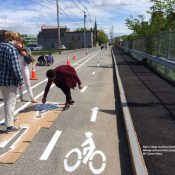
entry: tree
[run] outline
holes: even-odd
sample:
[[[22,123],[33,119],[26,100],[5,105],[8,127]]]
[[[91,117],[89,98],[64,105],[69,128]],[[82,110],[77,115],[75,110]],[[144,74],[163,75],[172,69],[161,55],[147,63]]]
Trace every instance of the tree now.
[[[152,29],[153,33],[156,33],[163,30],[171,29],[175,29],[175,13],[174,15],[175,7],[175,0],[150,0],[153,4],[150,8],[151,11],[149,11],[147,12],[151,14]]]
[[[143,15],[138,15],[138,18],[135,18],[132,16],[131,15],[129,19],[128,17],[125,21],[125,23],[129,29],[133,31],[132,35],[133,39],[136,38],[145,36],[149,34],[149,27],[148,22],[146,22]]]
[[[101,45],[103,43],[107,43],[108,42],[108,38],[106,34],[105,35],[104,31],[99,31],[98,40],[99,44]]]

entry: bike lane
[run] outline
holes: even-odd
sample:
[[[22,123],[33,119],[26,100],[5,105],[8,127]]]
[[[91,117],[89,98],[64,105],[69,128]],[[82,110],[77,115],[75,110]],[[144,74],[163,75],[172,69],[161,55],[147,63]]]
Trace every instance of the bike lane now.
[[[65,150],[65,155],[66,159],[70,161],[70,166],[73,162],[73,158],[71,156],[74,157],[76,154],[80,155],[81,161],[76,165],[78,166],[74,171],[69,165],[68,169],[72,170],[71,174],[82,174],[83,171],[85,175],[86,174],[95,174],[91,167],[90,169],[89,167],[92,162],[88,160],[87,164],[83,164],[84,160],[86,163],[86,155],[84,158],[82,155],[83,151],[81,144],[85,143],[90,142],[91,145],[95,144],[95,152],[90,155],[94,155],[93,160],[92,165],[100,171],[100,167],[102,168],[104,164],[106,164],[105,168],[100,174],[108,175],[119,174],[131,174],[131,168],[129,159],[129,155],[126,149],[127,145],[127,141],[118,136],[119,128],[121,131],[121,126],[120,126],[116,115],[115,104],[114,88],[113,81],[113,70],[111,54],[110,49],[107,50],[103,50],[100,57],[89,62],[83,67],[83,72],[81,72],[81,76],[84,84],[88,86],[87,90],[79,97],[77,107],[82,110],[77,111],[77,117],[72,116],[72,122],[77,120],[77,123],[71,124],[75,127],[71,128],[71,134],[75,133],[70,142],[75,144],[68,145],[71,146]],[[92,134],[93,143],[85,136],[87,132],[91,132]],[[77,144],[72,140],[77,139]],[[66,171],[61,173],[67,174],[69,172]],[[73,156],[73,152],[77,152]],[[107,159],[103,162],[101,161]],[[66,165],[67,168],[67,162]]]
[[[72,95],[75,101],[75,103],[69,110],[62,112],[58,118],[50,129],[41,129],[30,146],[16,163],[12,165],[0,165],[0,172],[6,171],[6,175],[17,174],[22,175],[29,174],[33,175],[40,174],[66,175],[74,174],[72,175],[82,174],[86,175],[99,173],[104,175],[123,174],[131,175],[131,171],[128,152],[124,147],[128,144],[121,137],[118,130],[121,129],[120,123],[116,116],[113,80],[113,73],[111,53],[110,50],[103,50],[103,52],[93,59],[85,64],[84,66],[77,70],[84,86],[87,86],[86,90],[82,93],[78,93],[77,91],[72,91]],[[73,148],[78,148],[82,155],[83,151],[82,146],[86,146],[88,142],[95,146],[88,159],[87,164],[83,164],[84,157],[82,158],[81,165],[71,172],[68,172],[64,164],[67,155]],[[55,145],[47,160],[41,159],[44,151],[55,132],[59,134],[59,138],[55,144]],[[62,101],[60,98],[61,95],[54,95],[59,93],[57,89],[53,88],[51,94],[55,94],[48,100],[58,101]],[[72,166],[77,162],[77,155],[75,154],[69,157],[68,165]],[[93,134],[90,140],[88,141],[90,132]],[[88,152],[87,148],[84,152]]]

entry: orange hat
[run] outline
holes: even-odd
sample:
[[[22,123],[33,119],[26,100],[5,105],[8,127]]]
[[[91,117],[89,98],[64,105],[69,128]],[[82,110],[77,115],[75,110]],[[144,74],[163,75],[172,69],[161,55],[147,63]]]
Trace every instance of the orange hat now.
[[[21,35],[17,32],[9,31],[10,32],[5,32],[5,38],[11,41],[14,40],[20,40],[21,39]]]

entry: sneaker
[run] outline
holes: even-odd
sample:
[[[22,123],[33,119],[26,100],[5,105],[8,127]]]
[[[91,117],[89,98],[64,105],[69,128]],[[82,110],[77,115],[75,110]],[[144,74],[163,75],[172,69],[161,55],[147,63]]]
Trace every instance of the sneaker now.
[[[6,132],[7,131],[0,130],[0,134],[2,134]]]
[[[76,102],[73,100],[72,100],[68,103],[71,105],[72,105]]]
[[[20,96],[16,101],[17,103],[23,101],[24,101],[23,96]]]
[[[18,128],[13,126],[9,126],[11,127],[7,127],[6,132],[12,132],[17,131],[21,128]]]
[[[5,124],[3,125],[1,125],[0,128],[0,134],[5,133],[6,132],[6,128]]]
[[[31,102],[33,103],[37,103],[39,102],[34,99],[32,99]]]

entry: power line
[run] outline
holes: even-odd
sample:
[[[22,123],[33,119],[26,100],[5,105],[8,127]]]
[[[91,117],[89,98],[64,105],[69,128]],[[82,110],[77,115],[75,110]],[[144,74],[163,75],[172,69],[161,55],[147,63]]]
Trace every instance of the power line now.
[[[71,15],[73,14],[74,17],[81,20],[84,20],[82,18],[79,17],[71,10],[71,8],[69,8],[67,5],[65,5],[65,2],[63,0],[60,1],[63,3],[61,5],[64,6],[64,9],[68,9],[70,14],[71,13]],[[63,4],[64,4],[64,5]],[[67,11],[66,12],[67,12]]]
[[[53,11],[53,8],[51,8],[40,3],[32,0],[28,0],[38,5],[45,7],[49,9],[52,9]]]

